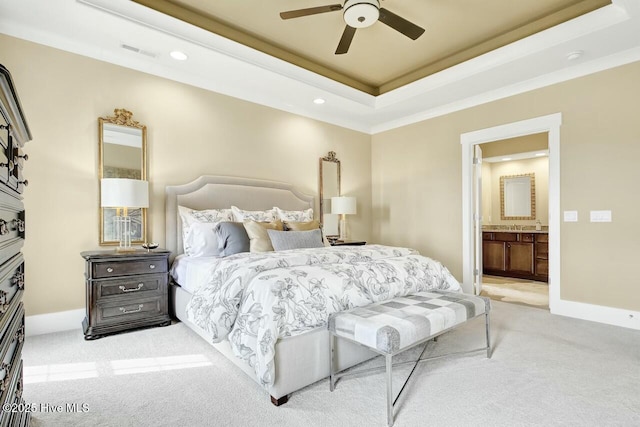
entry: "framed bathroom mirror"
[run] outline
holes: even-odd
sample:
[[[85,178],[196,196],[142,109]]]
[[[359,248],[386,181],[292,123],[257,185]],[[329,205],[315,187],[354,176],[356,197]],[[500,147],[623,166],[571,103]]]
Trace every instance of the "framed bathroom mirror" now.
[[[123,178],[147,180],[146,126],[132,119],[133,114],[125,109],[114,109],[114,116],[102,117],[98,119],[99,125],[99,179],[106,178]],[[117,214],[117,208],[101,208],[99,199],[100,220],[99,227],[100,245],[119,245],[119,239],[116,233],[114,218]],[[131,219],[131,240],[132,244],[144,243],[146,239],[146,208],[128,209],[128,215]]]
[[[535,201],[535,173],[521,175],[503,176],[500,177],[500,190],[501,220],[536,220]]]
[[[331,151],[325,156],[320,158],[319,165],[319,169],[320,221],[322,225],[325,236],[334,236],[339,234],[338,229],[338,215],[331,214],[331,198],[340,196],[340,181],[341,179],[340,162],[337,158],[335,152]]]

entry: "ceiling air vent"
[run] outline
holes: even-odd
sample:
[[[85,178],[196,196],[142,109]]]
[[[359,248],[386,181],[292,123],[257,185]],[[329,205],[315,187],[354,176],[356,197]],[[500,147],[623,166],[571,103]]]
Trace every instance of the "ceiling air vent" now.
[[[154,52],[146,51],[130,45],[124,44],[120,44],[123,49],[153,58],[156,58],[157,56]]]

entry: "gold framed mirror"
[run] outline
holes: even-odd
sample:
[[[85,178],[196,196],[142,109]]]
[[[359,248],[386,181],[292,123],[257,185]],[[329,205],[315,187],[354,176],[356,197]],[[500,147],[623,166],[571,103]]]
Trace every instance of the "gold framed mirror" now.
[[[114,116],[100,117],[98,121],[99,141],[99,180],[106,178],[123,178],[147,180],[147,153],[146,146],[147,127],[132,119],[133,113],[124,109],[114,109]],[[119,240],[116,231],[114,220],[118,213],[116,208],[101,208],[99,199],[100,222],[99,227],[100,245],[119,245]],[[147,232],[147,209],[142,208],[128,210],[128,215],[131,219],[131,244],[145,243]]]
[[[527,174],[504,176],[500,176],[500,193],[501,215],[502,220],[536,220],[535,176],[534,173]]]
[[[322,225],[325,236],[337,236],[339,233],[338,227],[339,219],[338,215],[331,214],[331,198],[340,196],[340,189],[341,173],[340,162],[337,158],[335,152],[331,151],[325,156],[320,158],[319,165],[320,222]]]

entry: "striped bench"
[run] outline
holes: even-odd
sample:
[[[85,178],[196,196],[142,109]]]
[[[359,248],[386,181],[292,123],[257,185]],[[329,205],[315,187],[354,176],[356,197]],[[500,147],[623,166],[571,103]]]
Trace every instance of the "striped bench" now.
[[[386,357],[387,415],[388,426],[392,426],[394,421],[393,407],[413,373],[418,363],[427,359],[422,359],[425,349],[415,363],[414,367],[394,401],[392,394],[392,358],[399,353],[431,340],[444,333],[474,318],[485,314],[486,347],[469,351],[487,350],[487,358],[491,357],[489,322],[490,302],[488,298],[459,293],[435,290],[417,293],[370,305],[332,314],[329,319],[328,326],[330,334],[330,390],[334,391],[339,372],[335,372],[334,353],[336,337],[357,343]],[[357,371],[348,374],[363,372]]]

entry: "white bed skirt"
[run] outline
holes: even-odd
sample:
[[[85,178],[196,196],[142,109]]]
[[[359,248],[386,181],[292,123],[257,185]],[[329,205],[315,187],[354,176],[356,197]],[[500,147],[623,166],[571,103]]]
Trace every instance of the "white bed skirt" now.
[[[329,332],[324,326],[299,335],[278,340],[275,347],[275,382],[267,391],[273,398],[278,399],[329,376]],[[171,285],[171,303],[174,315],[240,368],[258,383],[258,380],[252,368],[244,361],[235,357],[227,340],[213,345],[210,336],[202,329],[188,320],[186,314],[186,306],[192,295],[179,286]],[[376,354],[359,345],[343,340],[336,343],[336,355],[337,369],[342,370],[375,357]]]

